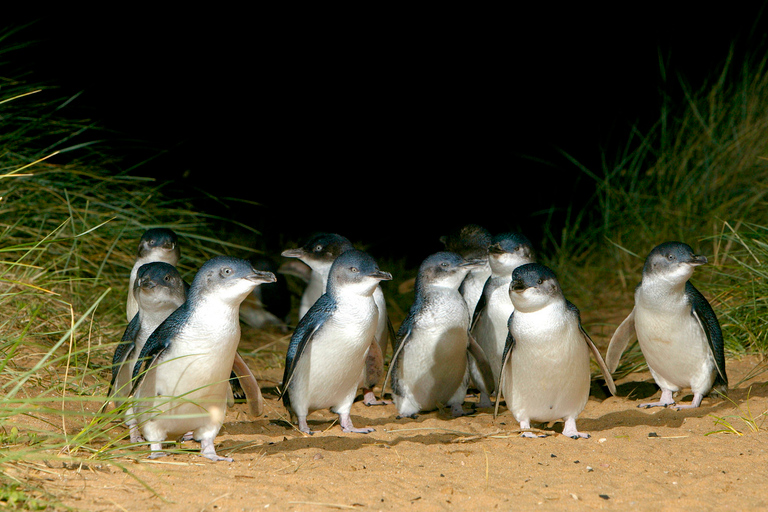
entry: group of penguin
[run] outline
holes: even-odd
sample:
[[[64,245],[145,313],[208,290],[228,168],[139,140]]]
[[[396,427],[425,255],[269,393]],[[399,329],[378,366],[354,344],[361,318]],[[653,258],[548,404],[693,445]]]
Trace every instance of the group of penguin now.
[[[303,262],[305,285],[299,309],[299,319],[289,341],[279,392],[294,424],[304,433],[313,434],[306,420],[311,411],[329,409],[338,415],[343,432],[370,433],[374,429],[354,427],[349,413],[360,389],[366,406],[394,404],[400,417],[415,418],[419,413],[446,408],[454,417],[469,414],[463,407],[469,389],[479,392],[478,407],[495,407],[494,416],[503,400],[526,437],[537,437],[530,424],[564,420],[563,435],[574,438],[590,436],[577,430],[576,419],[585,407],[591,387],[590,353],[598,363],[610,393],[617,394],[612,377],[629,342],[636,337],[652,375],[662,393],[659,401],[638,406],[697,407],[710,391],[727,392],[723,337],[716,315],[704,296],[689,282],[695,267],[708,262],[683,242],[666,242],[654,248],[646,258],[633,309],[611,338],[605,361],[581,323],[579,309],[565,298],[553,269],[536,262],[533,246],[523,234],[511,232],[494,235],[472,223],[440,239],[446,248],[423,259],[415,279],[413,304],[396,332],[388,317],[381,282],[393,279],[367,252],[355,248],[347,238],[333,233],[318,233],[299,248],[283,250],[282,256]],[[161,444],[176,439],[200,441],[202,455],[214,461],[233,459],[216,455],[214,441],[237,394],[243,394],[254,417],[263,413],[263,399],[256,378],[237,352],[241,322],[249,323],[270,313],[254,315],[252,303],[260,288],[278,280],[274,272],[256,269],[250,260],[218,255],[203,264],[189,286],[176,269],[180,253],[177,235],[169,228],[152,228],[142,235],[130,277],[126,308],[129,324],[113,355],[109,400],[121,409],[133,443],[149,443],[152,458],[164,455]],[[673,395],[685,387],[694,392],[691,404],[676,404]],[[390,380],[392,402],[376,396],[373,389],[381,384],[382,395]],[[387,373],[383,370],[389,339],[393,350]],[[257,298],[255,309],[265,309]]]

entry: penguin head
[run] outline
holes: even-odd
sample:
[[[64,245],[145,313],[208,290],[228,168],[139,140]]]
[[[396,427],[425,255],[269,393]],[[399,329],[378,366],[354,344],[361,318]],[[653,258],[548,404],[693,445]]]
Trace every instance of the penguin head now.
[[[180,255],[180,250],[176,233],[172,230],[167,228],[153,228],[146,231],[142,236],[139,242],[137,253],[137,259],[150,259],[154,261],[163,261],[173,265],[177,265]]]
[[[504,274],[509,275],[516,268],[521,265],[535,261],[535,256],[532,244],[528,238],[519,233],[510,232],[494,236],[493,241],[489,248],[489,261],[491,269],[495,274]]]
[[[334,261],[339,255],[348,250],[353,249],[352,243],[346,238],[340,235],[332,233],[321,233],[314,236],[301,247],[293,249],[284,250],[281,254],[285,257],[298,258],[314,270],[320,269],[324,267],[329,268]]]
[[[336,258],[331,266],[327,288],[327,292],[331,295],[339,294],[341,289],[362,295],[371,295],[380,281],[393,279],[390,273],[381,271],[373,258],[365,252],[355,249],[351,249],[342,253]]]
[[[225,256],[217,256],[204,263],[198,271],[192,283],[189,294],[189,301],[192,302],[203,299],[215,299],[233,305],[239,305],[242,301],[258,284],[276,282],[276,277],[272,272],[255,270],[250,262],[244,259]]]
[[[174,266],[167,263],[158,261],[144,264],[138,269],[133,292],[136,299],[142,308],[152,308],[164,304],[169,303],[178,307],[186,300],[185,286],[182,277]]]
[[[440,241],[444,244],[446,251],[455,253],[466,259],[479,259],[486,258],[488,254],[488,248],[492,242],[492,236],[488,230],[476,224],[469,224],[447,235],[440,237]]]
[[[527,263],[516,268],[512,274],[512,278],[509,288],[509,296],[516,310],[527,312],[539,310],[554,301],[562,298],[562,291],[555,274],[549,267],[536,263]]]
[[[472,259],[466,260],[456,253],[447,251],[433,254],[426,258],[420,266],[415,286],[417,290],[423,290],[426,286],[449,288],[458,290],[462,282],[468,273],[475,268],[479,268],[485,264],[485,260],[481,259]]]
[[[683,284],[691,277],[696,266],[706,264],[709,260],[704,256],[695,254],[690,246],[684,243],[672,241],[660,244],[651,251],[646,259],[643,270],[643,277],[651,279],[659,278],[677,284]]]

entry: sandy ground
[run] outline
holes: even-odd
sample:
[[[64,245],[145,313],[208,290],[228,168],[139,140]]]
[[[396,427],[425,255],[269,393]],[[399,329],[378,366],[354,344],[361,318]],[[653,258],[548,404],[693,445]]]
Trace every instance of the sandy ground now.
[[[768,438],[762,429],[768,404],[768,372],[740,382],[750,372],[766,366],[755,357],[727,361],[732,388],[729,399],[707,398],[699,410],[637,409],[638,400],[658,394],[648,372],[636,372],[618,381],[619,396],[606,398],[597,384],[578,422],[579,430],[591,433],[590,439],[573,440],[559,434],[563,423],[541,426],[547,437],[534,439],[520,438],[516,421],[504,407],[494,421],[492,410],[481,409],[469,417],[451,418],[440,411],[421,415],[417,420],[397,419],[394,405],[371,407],[356,402],[351,415],[356,426],[372,426],[377,430],[370,434],[343,434],[333,414],[327,411],[310,414],[310,427],[321,431],[310,438],[283,421],[287,415],[273,388],[281,378],[281,368],[259,370],[259,360],[246,358],[259,379],[266,400],[264,417],[250,418],[243,403],[230,410],[217,442],[217,453],[232,456],[235,462],[211,462],[197,455],[198,443],[183,443],[186,452],[151,461],[139,454],[118,459],[125,469],[103,463],[67,469],[57,460],[16,465],[16,475],[39,483],[69,506],[88,511],[148,510],[223,511],[256,510],[535,510],[756,510],[768,508]],[[252,351],[254,341],[246,332],[240,347]],[[730,425],[740,433],[717,433]],[[756,432],[749,427],[752,418],[760,429]]]

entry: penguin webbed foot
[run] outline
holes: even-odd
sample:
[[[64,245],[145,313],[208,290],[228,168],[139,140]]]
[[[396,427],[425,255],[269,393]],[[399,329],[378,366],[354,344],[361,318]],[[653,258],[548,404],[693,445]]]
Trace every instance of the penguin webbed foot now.
[[[213,440],[209,439],[204,439],[200,441],[201,443],[201,448],[200,455],[209,459],[215,462],[224,461],[233,463],[234,459],[230,457],[226,457],[216,454],[214,445]]]
[[[359,433],[366,434],[376,431],[372,428],[355,428],[348,413],[345,414],[340,414],[340,424],[343,432],[348,433]]]
[[[406,415],[398,415],[397,414],[396,419],[417,419],[419,415],[416,413],[412,413],[414,414]]]
[[[691,402],[687,404],[673,404],[672,407],[675,410],[690,409],[698,408],[702,402],[703,396],[702,394],[694,393],[694,396]]]
[[[299,417],[297,421],[298,425],[298,429],[303,433],[311,436],[315,434],[315,431],[312,431],[309,427],[306,420],[306,417]]]
[[[643,408],[675,406],[675,401],[673,397],[673,391],[664,389],[661,396],[659,401],[655,402],[639,404],[638,407]]]
[[[576,423],[574,418],[569,418],[571,419],[566,419],[562,434],[573,439],[578,439],[583,438],[587,439],[591,437],[590,434],[577,431]]]
[[[476,406],[478,408],[490,408],[494,406],[493,402],[491,400],[489,395],[483,392],[480,395],[480,396],[479,400]]]
[[[476,411],[467,411],[463,409],[463,404],[452,404],[451,407],[451,415],[455,418],[470,415]]]
[[[543,438],[547,436],[543,434],[538,434],[534,432],[526,431],[525,431],[521,433],[521,437],[528,438]]]
[[[394,402],[383,399],[378,400],[375,395],[372,389],[364,389],[363,404],[369,406],[390,405]]]

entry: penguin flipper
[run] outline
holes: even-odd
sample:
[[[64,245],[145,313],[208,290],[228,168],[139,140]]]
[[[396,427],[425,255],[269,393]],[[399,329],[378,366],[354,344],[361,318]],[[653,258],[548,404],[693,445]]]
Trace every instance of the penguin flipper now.
[[[492,371],[485,353],[470,333],[468,347],[468,364],[471,376],[476,385],[481,388],[479,390],[489,395],[493,393],[495,384]]]
[[[701,326],[706,335],[710,351],[716,364],[717,376],[713,388],[724,394],[728,386],[728,381],[725,364],[724,345],[724,341],[720,325],[712,307],[703,295],[689,282],[686,282],[685,293],[690,301],[692,309],[692,314]]]
[[[486,281],[484,285],[483,290],[475,306],[475,308],[472,314],[470,326],[470,332],[471,332],[480,316],[481,316],[486,307],[487,303],[486,291],[489,286],[491,280],[490,276]]]
[[[579,321],[579,327],[584,337],[585,341],[588,345],[602,373],[606,383],[613,397],[617,395],[617,390],[610,371],[593,341]]]
[[[288,396],[287,391],[298,362],[306,347],[311,341],[313,336],[323,325],[333,311],[334,307],[328,295],[324,294],[318,299],[301,319],[291,338],[286,355],[286,361],[281,390],[280,395],[285,405],[288,406]]]
[[[623,320],[614,333],[609,343],[606,355],[605,362],[610,373],[615,372],[618,367],[621,356],[624,351],[635,334],[634,313],[634,307],[629,315]]]
[[[258,383],[250,369],[242,358],[239,353],[236,353],[234,360],[232,369],[239,381],[240,385],[244,392],[249,406],[249,411],[252,416],[260,416],[263,411],[263,397]]]
[[[393,374],[393,371],[397,366],[400,354],[410,337],[412,330],[412,320],[409,315],[401,325],[398,335],[401,339],[397,345],[392,356],[382,389],[382,394],[391,378],[392,380],[392,390],[394,394],[399,394],[399,386],[396,371]]]
[[[496,400],[494,406],[494,419],[497,417],[498,413],[499,404],[502,398],[503,392],[503,383],[504,369],[515,346],[515,340],[510,331],[508,332],[502,357],[501,371],[499,373],[498,383],[496,389]],[[513,311],[508,324],[511,324],[512,318],[514,315]]]

